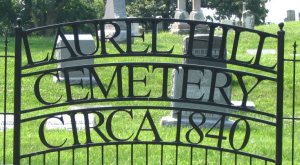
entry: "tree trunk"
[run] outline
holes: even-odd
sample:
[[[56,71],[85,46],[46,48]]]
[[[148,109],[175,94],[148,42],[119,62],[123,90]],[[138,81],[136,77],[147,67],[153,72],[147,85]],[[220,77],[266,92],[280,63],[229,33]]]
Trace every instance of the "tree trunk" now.
[[[47,11],[46,16],[45,25],[51,25],[57,23],[58,17],[58,13],[61,11],[68,1],[69,0],[60,0],[62,1],[55,2],[55,1],[47,5]],[[48,36],[52,34],[53,34],[54,31],[52,30],[48,30],[46,31],[46,35],[48,35]]]

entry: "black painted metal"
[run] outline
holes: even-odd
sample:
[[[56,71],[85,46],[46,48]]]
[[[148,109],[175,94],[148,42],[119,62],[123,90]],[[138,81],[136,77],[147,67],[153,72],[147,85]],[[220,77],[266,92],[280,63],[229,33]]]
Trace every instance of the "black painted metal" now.
[[[6,164],[6,145],[7,138],[6,129],[7,117],[6,119],[7,109],[7,64],[8,48],[8,40],[6,34],[5,36],[5,42],[4,40],[5,45],[4,56],[3,56],[5,61],[4,64],[4,86],[3,93],[4,97],[3,108],[4,119],[3,130],[3,159],[2,163],[5,164]]]
[[[288,64],[292,63],[293,72],[292,83],[292,110],[291,114],[288,114],[284,116],[284,123],[291,124],[291,129],[292,130],[288,131],[289,135],[283,134],[283,137],[285,137],[291,140],[291,146],[288,150],[290,153],[291,151],[291,164],[293,165],[298,163],[299,156],[298,158],[296,150],[297,150],[297,140],[299,139],[296,139],[297,125],[298,120],[299,122],[299,116],[297,116],[297,107],[298,109],[297,100],[297,95],[296,95],[298,87],[297,89],[297,86],[298,74],[296,71],[298,62],[300,61],[297,58],[297,46],[298,48],[297,42],[294,42],[293,47],[293,58],[291,59],[285,59],[285,60]]]
[[[184,20],[143,18],[144,19],[134,18],[130,19],[123,19],[93,20],[53,25],[26,30],[22,28],[20,19],[16,28],[15,51],[14,116],[15,121],[14,134],[14,165],[20,165],[22,160],[32,165],[35,158],[40,157],[43,164],[47,164],[47,157],[53,157],[53,153],[57,155],[57,164],[62,164],[61,159],[65,152],[71,151],[72,165],[76,162],[76,151],[85,149],[86,165],[90,162],[91,149],[97,148],[101,153],[99,161],[103,164],[107,163],[109,152],[114,148],[115,163],[121,164],[122,148],[128,146],[130,147],[127,153],[131,164],[135,163],[135,155],[139,154],[135,147],[144,147],[144,163],[149,165],[152,152],[151,147],[158,146],[160,164],[164,164],[166,151],[169,146],[175,147],[174,158],[174,164],[179,164],[181,149],[188,148],[189,158],[185,161],[192,165],[194,160],[199,159],[195,154],[200,149],[205,151],[204,162],[209,165],[209,156],[211,152],[219,154],[219,159],[215,163],[223,164],[224,154],[232,154],[234,164],[238,164],[239,156],[248,158],[251,165],[254,160],[261,160],[266,164],[282,164],[283,107],[284,39],[283,23],[280,27],[280,31],[276,35],[249,29],[216,23]],[[228,101],[223,104],[214,102],[214,94],[210,95],[207,101],[192,99],[187,96],[188,76],[189,70],[209,70],[212,74],[212,85],[216,85],[216,74],[222,74],[232,81],[230,75],[234,76],[244,93],[241,106],[234,106]],[[30,48],[29,37],[38,32],[49,29],[57,31],[56,39],[61,38],[71,54],[71,58],[59,60],[54,58],[55,43],[51,54],[43,60],[36,60]],[[187,24],[189,28],[189,43],[186,54],[173,53],[174,46],[163,51],[158,49],[158,45],[163,43],[158,42],[157,25],[160,21],[169,23],[178,22]],[[267,125],[276,130],[276,155],[268,156],[253,153],[243,150],[247,147],[251,134],[251,122]],[[164,141],[154,123],[152,113],[163,111],[177,110],[178,121],[182,119],[182,113],[186,111],[193,111],[188,120],[192,127],[185,133],[185,142],[182,131],[186,130],[179,121],[174,128],[176,130],[174,141]],[[276,113],[270,113],[258,110],[254,111],[249,109],[246,105],[250,92],[265,81],[276,83],[277,92]],[[65,139],[55,144],[50,144],[45,137],[44,126],[49,118],[54,118],[64,122],[62,117],[56,115],[68,115],[72,122],[71,132],[73,140],[73,144],[66,143]],[[135,83],[147,84],[146,79],[135,79],[135,68],[144,68],[149,74],[152,67],[152,72],[156,69],[162,69],[161,95],[155,97],[151,96],[151,90],[140,95],[136,95]],[[145,110],[141,123],[137,132],[124,139],[116,136],[113,130],[112,121],[116,113],[123,113],[133,120],[133,113]],[[149,57],[173,59],[187,59],[213,61],[228,64],[242,68],[248,68],[256,71],[250,72],[238,69],[219,68],[211,66],[170,62],[145,61],[131,62],[99,62],[100,60],[124,58],[131,58],[136,57],[150,60]],[[40,93],[40,83],[43,78],[50,75],[58,78],[59,73],[63,73],[67,77],[63,83],[66,89],[66,95],[55,101],[46,101]],[[85,97],[79,99],[72,96],[71,89],[73,85],[68,78],[69,71],[84,69],[89,70],[90,82],[88,83],[90,87],[89,92]],[[38,135],[45,149],[28,152],[21,152],[21,144],[26,140],[22,130],[22,125],[41,122]],[[131,34],[131,23],[139,23],[151,25],[151,44],[143,51],[133,51],[131,38],[137,38]],[[238,51],[241,35],[245,32],[253,33],[260,37],[255,58],[249,61],[243,61],[238,58]],[[207,57],[196,57],[193,53],[194,35],[199,24],[210,28],[207,52]],[[81,51],[78,36],[80,32],[79,27],[86,24],[93,25],[96,41],[96,50],[88,55]],[[278,58],[275,66],[264,66],[260,64],[261,55],[264,41],[269,38],[276,39],[278,43]],[[172,98],[168,93],[168,80],[171,76],[168,72],[173,69],[178,70],[183,67],[183,86],[181,98]],[[114,26],[118,35],[120,31],[119,22],[126,24],[127,38],[125,48],[119,45],[113,38],[105,37],[104,29],[107,24]],[[23,79],[32,78],[36,80],[31,84],[38,104],[26,107],[21,102],[24,95],[21,88],[28,84],[22,84]],[[192,103],[200,105],[207,105],[234,109],[236,111],[222,112],[209,109],[181,108],[162,105],[171,102]],[[83,59],[94,59],[99,61],[95,64],[63,68],[49,67],[62,62],[78,61]],[[70,105],[82,105],[91,103],[112,103],[114,106],[85,108],[71,111],[52,111],[56,108],[60,109]],[[214,38],[217,28],[223,29],[219,58],[213,58],[212,53]],[[75,122],[75,114],[83,114],[85,123],[85,142],[79,139],[79,135]],[[101,70],[110,67],[115,69],[109,85],[104,85],[96,70]],[[221,117],[215,125],[204,132],[202,127],[206,121],[206,114],[217,114]],[[245,134],[244,141],[237,147],[234,142],[234,136],[240,123],[245,125]],[[229,59],[224,58],[229,29],[235,32],[231,55]],[[71,30],[75,40],[74,50],[68,42],[65,35],[66,27]],[[96,114],[99,123],[93,127],[88,126],[88,114]],[[232,117],[236,120],[230,129],[226,131],[224,125],[226,117]],[[258,81],[248,90],[244,78],[249,76]],[[143,140],[140,136],[140,132],[153,132],[153,140]],[[117,95],[113,97],[109,95],[113,80],[117,82],[116,91]],[[217,139],[217,145],[202,143],[204,139]],[[90,134],[92,129],[103,141],[95,141]],[[116,51],[112,53],[106,48],[108,39]],[[126,92],[122,84],[124,75],[128,80],[128,88]],[[220,128],[218,136],[210,133],[218,124]],[[200,115],[202,119],[199,124],[193,120],[194,115]],[[193,132],[197,133],[200,138],[195,141],[192,137]],[[107,132],[103,134],[99,127],[104,124]],[[148,103],[144,105],[130,104],[135,102]],[[95,96],[98,91],[102,92],[103,97]],[[93,84],[92,77],[96,82],[96,89],[92,88]],[[224,139],[229,141],[228,146],[224,145]],[[149,129],[143,127],[147,120]],[[209,93],[214,93],[216,89],[211,88]],[[229,132],[229,137],[225,137],[224,132]],[[160,105],[153,105],[154,102],[160,102]],[[139,38],[145,39],[144,33]],[[97,35],[100,28],[101,36]],[[225,97],[220,88],[221,96]]]
[[[285,33],[283,30],[284,25],[283,23],[278,26],[280,26],[280,30],[278,33],[278,64],[277,68],[278,72],[277,83],[277,105],[276,130],[277,128],[276,137],[276,164],[282,164],[282,149],[283,121],[283,104],[284,84],[284,37]]]
[[[15,41],[15,69],[14,74],[15,79],[14,86],[14,145],[13,156],[14,162],[12,163],[18,165],[20,164],[20,160],[21,152],[20,154],[21,145],[20,147],[21,139],[21,90],[21,73],[22,53],[22,39],[23,33],[22,35],[21,19],[18,19],[18,24],[16,28],[15,29],[16,34]]]
[[[0,58],[1,62],[3,59],[3,73],[0,73],[3,75],[2,80],[3,85],[0,92],[2,96],[3,102],[1,102],[1,108],[0,115],[3,115],[3,120],[1,124],[1,129],[3,132],[0,131],[0,132],[3,137],[2,142],[1,140],[2,146],[2,152],[0,157],[1,161],[2,164],[6,164],[12,160],[10,160],[7,157],[8,154],[9,156],[9,152],[7,151],[9,147],[9,143],[8,142],[11,137],[9,136],[8,135],[6,127],[7,127],[7,116],[5,115],[13,115],[12,111],[9,111],[7,107],[8,103],[8,89],[9,91],[8,82],[7,84],[9,74],[8,73],[8,67],[9,69],[8,63],[9,59],[13,59],[15,57],[13,56],[8,55],[9,43],[8,36],[8,32],[5,32],[3,35],[4,40],[3,41],[4,45],[3,49],[4,51],[3,53],[5,54],[0,54]]]
[[[294,47],[293,56],[294,54],[293,61],[293,93],[292,110],[292,165],[296,164],[295,163],[295,128],[296,112],[296,60],[297,48],[297,44],[295,41],[293,47]]]

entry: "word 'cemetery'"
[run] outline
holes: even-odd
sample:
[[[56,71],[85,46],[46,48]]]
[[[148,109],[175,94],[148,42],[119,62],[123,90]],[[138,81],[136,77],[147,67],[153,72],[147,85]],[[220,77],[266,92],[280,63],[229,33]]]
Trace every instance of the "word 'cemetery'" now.
[[[83,87],[82,82],[71,84],[69,80],[69,76],[70,72],[78,71],[82,71],[84,68],[76,69],[63,69],[62,71],[65,76],[65,95],[60,96],[53,102],[48,101],[40,92],[42,90],[49,90],[54,87],[44,87],[45,89],[41,89],[41,81],[49,75],[59,78],[58,72],[52,73],[46,73],[41,75],[36,79],[34,87],[35,95],[40,102],[46,105],[53,104],[60,102],[67,102],[87,100],[97,100],[112,98],[118,99],[123,98],[137,98],[142,97],[146,98],[167,99],[171,99],[167,86],[169,74],[169,69],[174,69],[178,70],[178,66],[174,65],[163,65],[147,63],[142,64],[118,64],[115,68],[110,80],[108,87],[106,87],[102,81],[103,77],[96,72],[94,67],[87,67],[90,74],[89,80],[91,85],[95,80],[101,94],[97,95],[96,96],[94,88],[90,88],[90,92],[86,93],[85,98],[72,98],[72,87]],[[178,99],[192,99],[198,101],[208,101],[214,103],[215,90],[219,90],[221,97],[225,100],[227,105],[231,105],[231,102],[225,92],[224,88],[228,87],[231,84],[233,75],[238,81],[239,87],[243,94],[242,102],[242,106],[246,107],[246,103],[249,95],[258,84],[265,80],[273,80],[270,78],[262,77],[258,75],[252,75],[257,81],[254,82],[248,90],[245,85],[245,81],[244,77],[249,75],[238,72],[231,71],[225,72],[217,69],[207,68],[200,68],[182,65],[184,76],[182,86],[182,96]],[[211,82],[208,95],[208,100],[204,100],[204,94],[200,97],[196,99],[187,97],[187,89],[189,84],[197,85],[201,90],[201,81],[208,81],[206,80],[200,79],[198,83],[188,81],[188,72],[194,70],[199,71],[199,77],[203,77],[204,73],[211,72],[211,80],[207,80]],[[157,97],[151,95],[152,90],[147,88],[148,77],[155,77],[150,74],[156,75],[160,73],[163,79],[160,87],[161,89],[161,95]],[[219,75],[223,75],[226,77],[226,81],[223,86],[217,86],[216,83],[220,77]],[[141,68],[148,71],[138,79],[134,76]],[[128,91],[124,90],[124,80],[128,80]],[[144,94],[137,95],[135,91],[139,90],[145,91]],[[114,92],[111,90],[114,83],[115,83],[117,87]],[[136,88],[140,83],[146,87],[144,88]],[[110,93],[117,93],[114,97]],[[163,72],[156,72],[157,69]],[[123,95],[128,92],[127,96]],[[229,76],[231,72],[232,76]],[[152,68],[152,71],[149,69]]]

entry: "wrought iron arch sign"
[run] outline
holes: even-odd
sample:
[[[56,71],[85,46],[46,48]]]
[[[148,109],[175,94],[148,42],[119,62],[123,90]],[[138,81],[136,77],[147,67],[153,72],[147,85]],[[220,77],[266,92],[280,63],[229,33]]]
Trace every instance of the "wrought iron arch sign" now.
[[[284,34],[282,24],[277,35],[239,27],[208,22],[184,20],[143,18],[92,20],[60,24],[30,29],[23,29],[19,20],[16,30],[14,116],[15,120],[14,137],[14,165],[37,162],[45,164],[52,158],[60,165],[64,158],[75,163],[77,150],[81,153],[81,161],[86,163],[93,162],[134,163],[138,160],[144,164],[150,164],[154,162],[164,164],[168,161],[176,164],[183,160],[191,164],[207,163],[211,161],[209,155],[217,155],[219,163],[225,162],[238,163],[241,156],[249,162],[261,161],[270,164],[281,164],[282,158],[282,119]],[[161,22],[173,23],[177,22],[187,27],[188,37],[186,51],[182,53],[175,52],[176,47],[163,47],[163,42],[158,39],[157,25]],[[274,89],[276,104],[271,112],[261,109],[253,110],[247,106],[247,102],[254,91],[259,89],[265,82]],[[202,95],[195,99],[188,94],[188,86],[192,84],[201,89],[201,83],[191,82],[188,74],[192,71],[200,74],[209,73],[210,77],[207,99]],[[258,36],[257,54],[251,59],[240,59],[238,50],[241,38],[245,32]],[[45,30],[55,31],[54,38],[45,44],[51,47],[50,52],[36,52],[31,49],[31,37]],[[271,67],[263,65],[262,50],[266,39],[275,39],[278,43],[278,55]],[[201,57],[196,56],[194,51],[195,39],[199,27],[208,29],[207,50],[205,56]],[[263,133],[265,128],[274,132],[273,142],[267,143],[266,149],[269,153],[247,150],[252,145],[262,145],[264,135],[254,136],[253,131]],[[172,97],[170,84],[172,77],[171,72],[182,72],[182,82],[181,95],[177,98]],[[234,105],[223,89],[235,82],[236,87],[240,92],[242,102],[239,106]],[[86,52],[80,42],[80,35],[85,28],[93,37],[95,46],[93,51]],[[178,117],[173,127],[161,127],[156,120],[159,116],[171,111]],[[51,121],[64,125],[70,120],[69,131],[64,131],[56,137],[51,136],[51,130],[47,130],[46,125]],[[150,29],[146,29],[150,34],[142,33],[138,35],[131,33],[133,23],[147,24]],[[126,42],[121,44],[115,40],[120,33],[120,24],[126,25]],[[72,81],[71,77],[74,72],[88,73],[87,80]],[[213,45],[215,35],[221,35],[220,49],[215,57]],[[220,117],[210,127],[204,128],[208,115],[217,115]],[[67,58],[59,59],[54,54],[63,48],[71,55]],[[170,106],[172,102],[192,104],[202,108],[178,107]],[[147,38],[150,43],[138,48],[134,44],[133,39],[139,38],[142,42]],[[228,37],[229,33],[233,33],[232,51],[227,53]],[[183,60],[207,61],[208,65],[182,63]],[[191,111],[187,119],[190,126],[185,128],[182,124],[183,114]],[[229,68],[210,66],[209,61],[234,66]],[[114,27],[116,33],[110,37],[106,35],[104,30],[108,27]],[[76,115],[81,115],[83,124],[81,131],[76,123]],[[58,63],[76,62],[75,66],[57,67]],[[235,120],[229,128],[225,128],[225,123],[228,118]],[[220,103],[215,100],[216,90],[224,101]],[[221,85],[217,83],[220,76],[226,77],[226,82]],[[90,105],[69,111],[68,106]],[[36,99],[32,102],[25,99],[28,94],[34,95]],[[228,111],[216,111],[216,106],[231,109]],[[74,45],[70,43],[67,34],[72,34]],[[51,79],[61,80],[61,75],[65,78],[59,83],[55,83]],[[56,44],[58,40],[65,44],[62,48]],[[92,59],[93,63],[86,64],[81,61]],[[95,125],[90,125],[90,120],[95,120]],[[115,126],[117,121],[121,128]],[[90,118],[91,113],[95,118]],[[30,132],[31,136],[26,136]]]

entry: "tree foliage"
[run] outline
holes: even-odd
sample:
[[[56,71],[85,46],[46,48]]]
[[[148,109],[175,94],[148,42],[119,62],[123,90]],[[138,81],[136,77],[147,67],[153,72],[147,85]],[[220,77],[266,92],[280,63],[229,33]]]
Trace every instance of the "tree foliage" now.
[[[0,0],[0,15],[1,13],[0,21],[1,30],[4,27],[12,27],[17,17],[22,18],[22,26],[27,28],[40,26],[54,24],[60,22],[74,21],[76,20],[91,19],[102,18],[104,11],[104,7],[103,0]]]
[[[260,24],[264,22],[266,15],[268,11],[264,6],[267,0],[202,0],[202,7],[206,7],[217,10],[216,15],[216,19],[225,18],[229,18],[235,14],[238,18],[242,18],[242,14],[243,2],[247,2],[247,10],[250,10],[255,16],[255,23]],[[137,17],[151,17],[161,15],[165,18],[172,18],[176,9],[176,4],[177,0],[127,0],[127,14]],[[187,0],[187,11],[190,12],[192,5],[192,0]]]
[[[13,9],[14,7],[14,3],[13,5],[12,1],[4,0],[0,0],[0,24],[1,34],[4,33],[6,33],[11,27],[13,23],[16,18],[16,15]]]
[[[14,26],[17,17],[22,17],[22,26],[27,28],[52,24],[60,22],[76,21],[77,20],[102,18],[104,13],[104,7],[107,0],[0,0],[0,26],[1,31],[8,29]],[[150,17],[161,16],[164,18],[173,18],[177,3],[177,0],[126,0],[127,16],[144,17]],[[216,9],[217,13],[216,17],[219,18],[230,17],[234,14],[240,18],[242,17],[242,0],[202,0],[203,4],[210,8]],[[266,0],[243,0],[248,3],[247,9],[252,11],[255,16],[256,25],[257,24],[263,23],[267,13],[267,11],[264,6]],[[187,8],[189,12],[191,9],[191,0],[187,0]]]
[[[242,0],[244,1],[238,0],[211,0],[207,1],[208,8],[216,9],[216,19],[230,18],[231,16],[235,15],[239,18],[241,19],[242,17],[243,2],[246,2],[246,6],[247,10],[249,10],[254,14],[255,18],[255,23],[258,24],[264,23],[268,11],[265,7],[265,3],[268,1],[258,0]]]
[[[82,20],[102,18],[104,13],[104,4],[100,1],[88,2],[86,1],[84,2],[76,0],[69,0],[69,2],[64,6],[63,10],[59,13],[59,18],[58,16],[57,22],[61,22]]]
[[[127,0],[126,3],[127,3],[126,7],[127,11],[127,14],[130,16],[141,17],[150,17],[161,16],[164,18],[169,18],[173,17],[175,9],[176,9],[176,4],[177,0]]]

